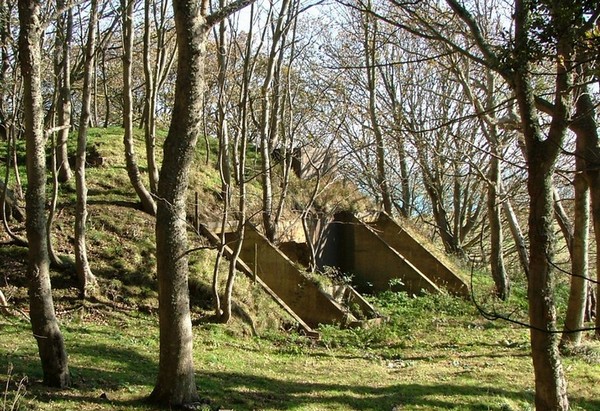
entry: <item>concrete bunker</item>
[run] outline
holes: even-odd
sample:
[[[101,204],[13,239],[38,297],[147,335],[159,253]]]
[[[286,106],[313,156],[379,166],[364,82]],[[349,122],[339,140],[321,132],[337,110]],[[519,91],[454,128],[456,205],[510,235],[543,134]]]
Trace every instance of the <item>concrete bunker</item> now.
[[[251,224],[246,225],[244,240],[238,262],[238,269],[255,280],[283,308],[292,316],[309,335],[318,335],[313,329],[320,324],[339,324],[353,326],[378,319],[379,315],[370,303],[364,299],[360,293],[374,293],[392,289],[418,295],[424,292],[437,293],[443,288],[455,295],[465,297],[470,294],[467,285],[448,267],[425,248],[397,223],[382,212],[374,222],[365,223],[349,212],[337,213],[333,220],[324,226],[317,252],[317,266],[322,272],[330,267],[352,276],[352,286],[345,284],[338,285],[334,284],[324,285],[309,277],[302,266],[306,261],[306,244],[294,242],[283,243],[278,247],[272,244]],[[233,254],[232,249],[237,240],[234,233],[226,233],[226,240],[225,255],[230,258]],[[205,226],[201,226],[202,233],[217,245],[220,241],[219,237]]]

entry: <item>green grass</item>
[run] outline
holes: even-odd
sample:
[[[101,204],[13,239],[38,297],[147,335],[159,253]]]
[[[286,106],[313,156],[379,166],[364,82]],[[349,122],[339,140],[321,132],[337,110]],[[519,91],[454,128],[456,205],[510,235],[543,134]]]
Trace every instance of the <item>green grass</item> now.
[[[333,326],[323,327],[321,341],[311,340],[293,333],[269,332],[260,337],[242,336],[235,328],[214,324],[200,323],[194,327],[195,361],[200,395],[216,409],[254,410],[389,410],[399,406],[404,410],[532,410],[533,392],[532,374],[527,331],[504,323],[490,323],[477,317],[468,303],[442,296],[411,297],[386,295],[378,304],[389,316],[389,322],[371,329],[341,330]],[[13,319],[1,321],[0,347],[3,371],[13,365],[12,382],[28,377],[27,391],[21,402],[21,409],[62,410],[95,410],[99,409],[142,410],[155,409],[143,401],[152,389],[157,369],[158,349],[158,326],[156,316],[129,310],[116,310],[108,306],[92,305],[61,315],[62,328],[68,348],[74,388],[62,391],[48,390],[40,384],[41,376],[34,342],[27,322]],[[573,410],[600,410],[600,345],[586,340],[584,351],[565,359]],[[8,375],[1,375],[4,384]]]

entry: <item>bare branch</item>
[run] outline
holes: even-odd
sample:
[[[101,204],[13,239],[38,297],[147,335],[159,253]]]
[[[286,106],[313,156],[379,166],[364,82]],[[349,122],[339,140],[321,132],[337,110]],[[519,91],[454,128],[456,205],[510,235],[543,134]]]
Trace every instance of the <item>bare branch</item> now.
[[[218,23],[232,14],[238,11],[255,2],[257,0],[237,0],[216,11],[206,17],[206,24],[210,27]]]

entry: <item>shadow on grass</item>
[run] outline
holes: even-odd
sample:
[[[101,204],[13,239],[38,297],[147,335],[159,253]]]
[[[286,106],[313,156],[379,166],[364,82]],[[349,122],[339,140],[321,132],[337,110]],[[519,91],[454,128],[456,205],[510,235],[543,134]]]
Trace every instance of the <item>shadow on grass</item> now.
[[[257,375],[269,370],[257,370],[251,374],[204,369],[197,372],[197,381],[201,397],[209,398],[214,409],[233,409],[237,411],[261,409],[285,410],[303,407],[314,409],[377,410],[392,410],[395,406],[416,407],[432,410],[456,409],[465,410],[505,410],[507,401],[526,406],[534,401],[532,392],[505,387],[499,380],[497,386],[478,384],[476,380],[470,385],[460,384],[444,381],[425,383],[405,383],[387,384],[383,381],[365,381],[358,384],[347,384],[343,382],[348,377],[343,375],[324,382],[322,376],[294,376],[293,368],[288,375]],[[40,384],[41,373],[35,349],[25,345],[15,353],[2,356],[2,360],[14,364],[15,375],[29,375],[31,384],[27,395],[28,399],[34,398],[38,404],[53,402],[53,409],[73,409],[74,403],[80,409],[152,410],[156,408],[146,402],[145,397],[150,394],[156,378],[158,348],[154,334],[145,336],[147,340],[132,342],[127,340],[127,335],[117,330],[111,330],[101,335],[96,331],[84,330],[70,330],[67,342],[71,363],[70,367],[73,381],[73,389],[60,391],[47,389]],[[588,410],[600,409],[600,399],[587,399],[572,397],[572,404]],[[11,335],[24,330],[26,323],[7,326],[4,331]]]
[[[501,387],[456,385],[451,383],[413,384],[408,383],[380,387],[365,385],[348,385],[340,383],[322,383],[306,381],[300,382],[261,376],[222,372],[198,373],[199,385],[202,393],[214,399],[213,403],[225,408],[231,408],[237,410],[271,409],[278,410],[293,409],[303,406],[310,406],[314,409],[383,410],[391,410],[395,407],[416,406],[431,410],[450,409],[473,410],[506,410],[506,400],[520,403],[524,405],[533,403],[533,393],[509,389]],[[571,398],[572,404],[588,409],[600,409],[600,400],[586,400],[579,398]]]
[[[490,410],[490,397],[523,402],[529,402],[533,400],[532,396],[526,393],[499,388],[466,386],[444,383],[427,385],[421,384],[399,384],[382,387],[363,385],[349,385],[338,383],[319,383],[307,381],[298,382],[260,376],[231,373],[209,373],[200,374],[200,387],[205,394],[213,397],[215,401],[221,401],[221,406],[238,410],[268,409],[292,409],[302,406],[310,406],[325,409],[333,408],[353,410],[390,410],[396,406],[417,405],[426,409],[457,409],[458,404],[449,397],[470,397],[474,399],[470,404],[463,404],[460,409],[477,410]],[[502,404],[498,403],[497,409],[501,409]]]
[[[500,387],[459,385],[446,382],[427,384],[398,384],[380,387],[365,384],[351,385],[334,382],[290,381],[283,378],[225,372],[197,372],[197,379],[201,398],[209,398],[213,409],[233,409],[237,411],[261,409],[284,410],[306,407],[313,409],[376,410],[391,410],[397,406],[416,406],[432,410],[456,409],[467,410],[505,410],[507,400],[525,405],[533,403],[533,393]],[[69,403],[79,403],[82,409],[113,409],[150,410],[157,409],[146,401],[154,383],[157,369],[155,361],[130,349],[121,349],[104,345],[88,346],[70,349],[71,356],[78,357],[92,356],[104,360],[104,365],[98,368],[91,366],[72,366],[73,390],[49,390],[37,383],[30,388],[30,393],[41,403],[52,402],[61,409],[60,402]],[[572,398],[572,403],[586,409],[600,409],[600,400],[587,400]],[[134,385],[131,396],[113,394],[119,390],[125,390]],[[107,364],[112,364],[112,370],[107,370]]]

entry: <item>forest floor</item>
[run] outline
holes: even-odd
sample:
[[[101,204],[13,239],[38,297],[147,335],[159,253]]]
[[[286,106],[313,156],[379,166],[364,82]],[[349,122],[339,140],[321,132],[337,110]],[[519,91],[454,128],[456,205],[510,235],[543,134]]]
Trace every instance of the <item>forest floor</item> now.
[[[364,329],[343,330],[333,326],[322,327],[320,340],[309,339],[294,332],[271,330],[260,336],[249,336],[223,325],[195,322],[194,331],[195,363],[200,394],[208,410],[526,410],[533,409],[533,378],[527,330],[500,322],[490,322],[478,317],[469,303],[444,296],[409,297],[391,293],[381,297],[381,305],[389,316],[386,324]],[[23,319],[0,317],[1,381],[6,388],[3,410],[10,410],[20,382],[22,390],[15,409],[30,410],[153,410],[145,401],[155,382],[158,357],[158,325],[156,315],[97,303],[88,303],[68,312],[59,311],[61,324],[68,350],[73,387],[68,390],[49,390],[41,385],[41,372],[35,344],[28,322]],[[586,340],[581,348],[564,359],[573,410],[600,410],[600,344]]]
[[[403,293],[387,292],[372,298],[373,305],[387,318],[379,325],[345,330],[336,326],[321,326],[319,340],[300,335],[286,316],[248,278],[238,277],[235,296],[237,315],[231,325],[211,324],[210,282],[214,261],[214,251],[203,248],[204,241],[190,232],[190,246],[200,250],[190,254],[190,286],[194,328],[194,347],[197,384],[207,410],[499,410],[533,410],[534,384],[528,329],[507,322],[484,320],[472,302],[443,295],[409,296]],[[135,198],[124,170],[121,129],[91,130],[89,143],[104,159],[102,167],[88,169],[89,201],[88,240],[90,264],[99,281],[99,291],[91,301],[79,301],[72,267],[52,273],[55,305],[68,352],[72,386],[68,391],[44,388],[35,341],[27,318],[26,251],[23,247],[0,245],[0,286],[13,310],[10,316],[0,314],[0,410],[122,410],[155,410],[145,400],[155,384],[159,352],[153,219],[136,209]],[[586,334],[582,345],[563,356],[573,410],[600,410],[600,343]],[[491,311],[501,311],[521,320],[527,319],[524,279],[514,275],[511,299],[504,304],[489,298],[492,283],[486,272],[473,272],[477,297]],[[56,251],[71,260],[74,193],[72,185],[63,186],[52,231]],[[203,206],[215,198],[220,186],[216,171],[204,161],[205,154],[200,147],[192,185],[198,189]],[[569,282],[558,281],[558,310],[563,314]],[[24,237],[23,225],[10,222],[15,233]],[[254,335],[247,319],[251,318],[258,335]],[[138,136],[138,152],[143,152],[142,138]]]

